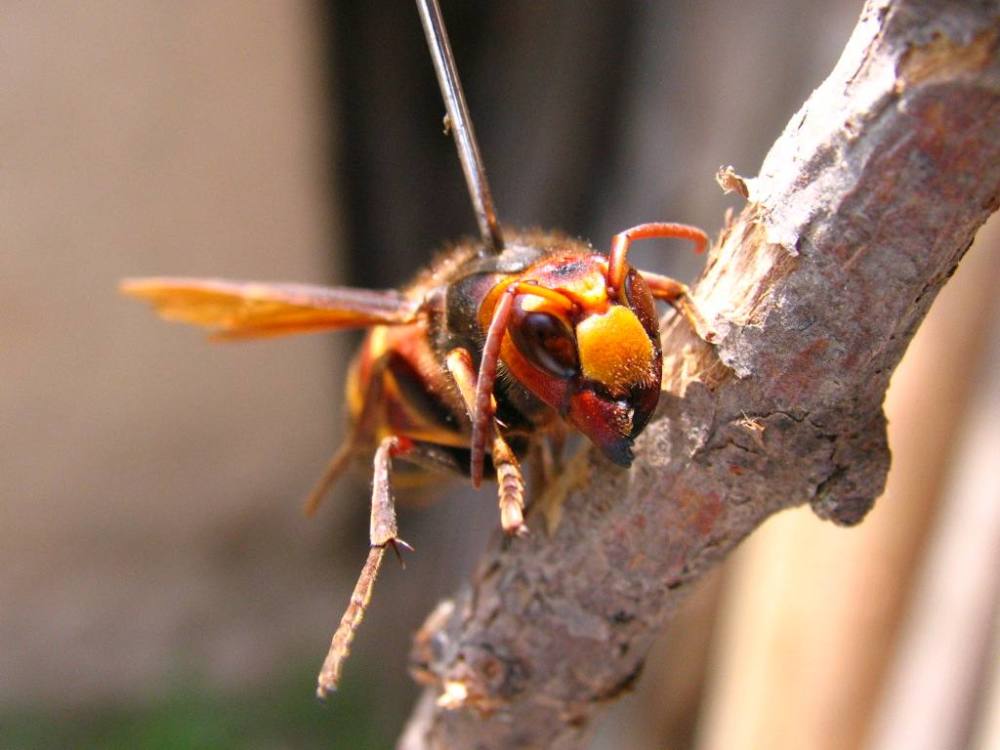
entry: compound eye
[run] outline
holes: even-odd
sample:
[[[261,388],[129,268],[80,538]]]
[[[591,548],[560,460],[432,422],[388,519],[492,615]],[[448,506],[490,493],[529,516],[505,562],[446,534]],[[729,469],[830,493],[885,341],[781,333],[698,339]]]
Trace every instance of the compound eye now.
[[[514,343],[520,352],[533,364],[547,373],[556,377],[567,379],[576,375],[579,369],[579,359],[573,334],[569,326],[556,316],[543,312],[521,310],[516,308],[512,324],[508,329]]]
[[[657,339],[659,335],[659,322],[653,298],[648,286],[642,276],[634,268],[629,270],[624,283],[625,297],[629,306],[636,315],[646,331],[653,340]]]

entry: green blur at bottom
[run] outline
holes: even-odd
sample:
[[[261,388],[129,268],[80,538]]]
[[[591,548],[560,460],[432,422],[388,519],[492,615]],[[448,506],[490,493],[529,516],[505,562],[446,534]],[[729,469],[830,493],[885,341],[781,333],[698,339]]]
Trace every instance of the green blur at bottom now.
[[[323,702],[314,696],[315,670],[311,667],[244,691],[213,689],[197,679],[180,679],[160,699],[139,705],[70,709],[42,706],[0,710],[0,749],[17,750],[60,748],[156,749],[191,748],[345,748],[361,750],[392,747],[410,707],[406,702],[390,706],[377,695],[378,686],[374,681],[346,680],[341,690]]]

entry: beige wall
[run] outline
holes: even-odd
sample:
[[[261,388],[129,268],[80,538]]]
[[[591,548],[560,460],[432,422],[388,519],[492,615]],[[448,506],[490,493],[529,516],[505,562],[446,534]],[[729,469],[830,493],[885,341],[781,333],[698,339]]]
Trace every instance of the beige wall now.
[[[334,270],[335,229],[326,192],[327,153],[316,21],[307,2],[128,2],[6,3],[3,11],[0,116],[0,645],[0,703],[59,696],[63,701],[138,692],[188,658],[213,675],[243,675],[265,669],[282,654],[258,648],[272,630],[328,627],[331,583],[308,573],[324,527],[304,524],[294,507],[334,445],[340,398],[333,339],[324,337],[232,347],[207,345],[197,332],[164,325],[114,290],[120,276],[168,273],[328,281]]]

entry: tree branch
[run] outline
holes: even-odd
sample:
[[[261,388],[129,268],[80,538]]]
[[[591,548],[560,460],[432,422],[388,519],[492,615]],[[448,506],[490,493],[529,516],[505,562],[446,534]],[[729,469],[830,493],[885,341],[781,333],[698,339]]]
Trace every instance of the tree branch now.
[[[630,471],[618,470],[589,448],[574,456],[566,473],[539,505],[563,499],[561,522],[551,538],[543,532],[536,510],[528,539],[494,539],[470,585],[436,609],[417,636],[413,657],[415,676],[429,686],[399,745],[404,748],[574,748],[583,745],[600,710],[632,686],[652,641],[694,581],[775,511],[808,502],[821,517],[849,525],[860,521],[882,491],[889,461],[881,406],[889,378],[928,307],[1000,199],[1000,12],[995,2],[871,0],[832,74],[790,121],[753,180],[736,181],[749,200],[741,215],[725,227],[694,292],[697,302],[720,335],[718,346],[708,347],[675,322],[664,333],[664,390],[658,415],[637,443],[637,460]]]

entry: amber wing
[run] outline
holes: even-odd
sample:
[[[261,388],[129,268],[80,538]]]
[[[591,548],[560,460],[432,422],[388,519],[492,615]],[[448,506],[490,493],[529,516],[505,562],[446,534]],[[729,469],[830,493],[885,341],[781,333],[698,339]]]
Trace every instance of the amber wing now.
[[[124,294],[149,301],[164,319],[206,327],[211,330],[213,338],[223,340],[265,337],[382,325],[401,325],[413,322],[419,313],[419,303],[394,290],[371,290],[286,283],[245,282],[208,279],[157,277],[124,280],[119,287]]]

